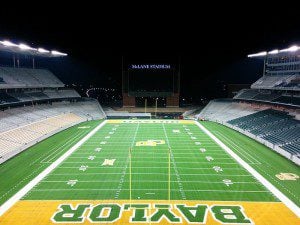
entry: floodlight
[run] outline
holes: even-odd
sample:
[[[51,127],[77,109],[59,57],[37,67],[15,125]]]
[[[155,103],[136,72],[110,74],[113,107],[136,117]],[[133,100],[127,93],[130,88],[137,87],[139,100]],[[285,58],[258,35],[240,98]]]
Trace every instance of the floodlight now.
[[[37,50],[25,44],[21,44],[23,43],[19,44],[18,47],[22,50]]]
[[[52,50],[51,53],[52,55],[63,56],[68,56],[66,55],[68,54],[64,53],[58,51]]]
[[[18,47],[18,45],[6,40],[2,42],[1,42],[4,46],[11,47]]]
[[[47,50],[42,48],[38,48],[38,50],[37,48],[38,52],[43,53],[49,53],[51,52]]]
[[[277,49],[274,50],[270,51],[269,50],[268,54],[272,54],[272,55],[280,53],[279,52],[279,50]]]
[[[267,53],[265,50],[264,52],[260,52],[255,54],[251,54],[247,56],[250,58],[253,57],[266,56],[267,54]]]
[[[295,45],[293,46],[292,46],[289,48],[280,50],[280,52],[294,52],[300,49],[300,47],[299,47]]]

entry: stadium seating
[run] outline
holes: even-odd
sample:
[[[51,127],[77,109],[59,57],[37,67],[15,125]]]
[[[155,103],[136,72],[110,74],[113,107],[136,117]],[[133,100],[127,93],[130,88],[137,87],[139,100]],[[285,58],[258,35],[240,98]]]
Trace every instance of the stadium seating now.
[[[241,104],[228,99],[216,99],[216,100],[209,101],[211,102],[197,115],[196,114],[196,118],[201,119],[216,121],[226,121],[234,119],[239,117],[248,115],[253,113],[257,110],[246,104]]]
[[[300,154],[300,148],[297,148],[298,144],[297,143],[300,139],[300,121],[296,120],[291,116],[286,113],[279,111],[268,109],[246,116],[238,118],[233,120],[227,121],[228,123],[246,131],[255,135],[271,143],[276,146],[288,146],[283,148],[288,150],[292,149],[293,151],[289,153],[296,154],[294,153]]]
[[[267,105],[256,107],[250,104],[235,102],[231,100],[218,99],[216,100],[212,100],[195,118],[215,121],[224,124],[240,131],[263,143],[269,143],[269,147],[278,149],[279,148],[288,153],[290,157],[300,155],[300,121],[296,120],[294,116],[287,112],[270,109]],[[296,115],[298,115],[297,110],[295,111]]]
[[[272,102],[277,103],[281,103],[295,105],[300,106],[300,97],[298,96],[290,97],[292,96],[285,96],[283,95],[273,100]]]
[[[1,82],[0,85],[0,89],[15,88],[41,88],[46,87],[57,88],[64,87],[64,85],[54,74],[47,70],[43,69],[16,68],[6,67],[0,67],[0,78]]]
[[[287,76],[279,75],[267,75],[262,77],[254,83],[251,86],[252,89],[277,89],[292,90],[299,89],[300,88],[297,83],[294,82],[294,81],[299,79],[300,76],[298,75],[285,75]]]
[[[83,121],[93,119],[100,119],[106,117],[100,105],[96,100],[82,99],[82,101],[74,102],[60,102],[49,104],[21,107],[13,108],[2,111],[0,111],[0,118],[1,122],[0,129],[0,159],[11,153],[20,151],[35,143],[60,130]]]
[[[62,128],[67,127],[72,124],[77,123],[83,121],[83,118],[71,113],[67,113],[69,114],[64,114],[49,118],[14,129],[4,132],[0,133],[0,156],[2,156],[10,151],[14,150],[37,140],[44,136],[52,133]]]
[[[0,105],[15,103],[26,102],[37,101],[53,99],[57,99],[76,98],[80,98],[80,96],[75,90],[71,89],[61,89],[57,90],[51,89],[45,89],[47,90],[33,91],[12,92],[4,92],[0,93]]]
[[[240,90],[236,96],[234,96],[234,99],[239,100],[248,100],[262,102],[267,102],[281,104],[287,105],[300,106],[300,96],[297,95],[295,96],[288,95],[283,92],[283,93],[276,91],[276,92],[269,90],[246,89],[245,89],[241,90],[241,92]]]

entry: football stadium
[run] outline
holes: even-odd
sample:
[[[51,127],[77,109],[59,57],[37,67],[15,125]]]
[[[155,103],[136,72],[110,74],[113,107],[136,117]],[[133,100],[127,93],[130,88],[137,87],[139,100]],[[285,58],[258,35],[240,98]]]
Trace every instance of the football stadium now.
[[[122,59],[122,94],[123,104],[120,109],[101,105],[97,99],[82,95],[73,87],[67,86],[51,70],[37,67],[38,60],[60,60],[71,56],[63,52],[34,47],[6,40],[0,40],[0,52],[10,59],[10,64],[0,68],[0,225],[102,224],[224,224],[293,225],[300,224],[300,47],[294,46],[283,49],[266,51],[248,55],[248,60],[258,60],[263,65],[261,77],[248,88],[241,89],[231,98],[212,99],[205,107],[195,107],[191,109],[180,107],[180,63],[174,58],[164,62],[130,59]],[[25,67],[20,66],[22,55],[31,63]]]

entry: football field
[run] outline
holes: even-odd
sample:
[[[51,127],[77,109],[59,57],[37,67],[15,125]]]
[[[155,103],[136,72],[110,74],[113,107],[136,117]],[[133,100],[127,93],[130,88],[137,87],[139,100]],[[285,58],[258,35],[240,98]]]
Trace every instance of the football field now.
[[[203,224],[276,224],[299,224],[299,218],[288,207],[287,203],[278,198],[278,194],[249,169],[252,165],[233,153],[209,135],[205,127],[201,127],[193,121],[165,120],[106,120],[96,127],[84,137],[60,156],[41,159],[40,163],[47,165],[46,171],[42,173],[20,191],[19,199],[0,217],[0,224],[26,224],[83,223],[112,223],[120,224],[143,223],[155,223],[168,224],[177,223],[188,224],[192,223]],[[1,206],[6,207],[7,202]],[[280,215],[281,221],[277,221]]]

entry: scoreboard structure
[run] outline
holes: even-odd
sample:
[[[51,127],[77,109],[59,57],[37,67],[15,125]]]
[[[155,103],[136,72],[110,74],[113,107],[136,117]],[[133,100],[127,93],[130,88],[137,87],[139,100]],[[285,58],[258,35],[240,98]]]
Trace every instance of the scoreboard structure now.
[[[122,74],[122,87],[123,103],[123,107],[136,107],[141,100],[152,99],[160,99],[165,100],[165,107],[179,107],[180,81],[180,64],[174,63],[149,62],[137,63],[132,63],[130,62],[123,65]]]

